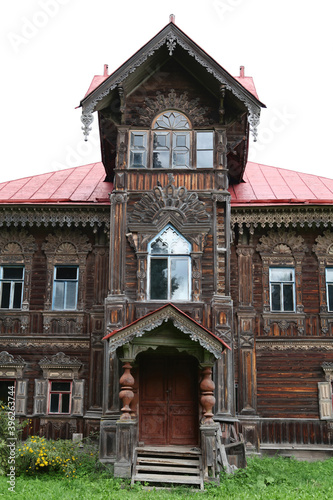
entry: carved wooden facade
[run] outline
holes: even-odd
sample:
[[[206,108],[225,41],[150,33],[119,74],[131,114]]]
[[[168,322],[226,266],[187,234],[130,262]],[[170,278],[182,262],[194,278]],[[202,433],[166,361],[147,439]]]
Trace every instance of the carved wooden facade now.
[[[195,445],[202,449],[205,477],[215,473],[213,451],[217,430],[221,428],[223,441],[229,442],[235,428],[243,433],[248,451],[332,449],[333,307],[329,304],[327,269],[333,269],[332,205],[326,202],[320,207],[310,203],[232,203],[229,183],[236,185],[243,179],[251,130],[255,136],[262,104],[254,94],[225,71],[171,22],[144,47],[82,100],[84,132],[88,136],[94,110],[99,116],[103,162],[109,199],[62,201],[50,199],[50,203],[1,203],[0,269],[23,269],[21,307],[0,307],[0,383],[15,383],[18,416],[32,418],[32,434],[69,438],[74,433],[100,432],[100,459],[115,463],[116,475],[130,476],[133,452],[138,443]],[[163,264],[165,295],[153,295],[154,269]],[[161,117],[182,119],[183,127],[158,128]],[[290,279],[274,283],[272,270],[288,270]],[[56,306],[59,296],[65,305],[67,293],[75,293],[75,304]],[[207,134],[213,145],[200,148],[200,134]],[[186,275],[186,293],[176,295],[182,278]],[[2,282],[15,288],[17,280],[1,278]],[[200,166],[200,153],[211,163]],[[173,281],[172,267],[182,269]],[[157,162],[169,161],[167,168]]]

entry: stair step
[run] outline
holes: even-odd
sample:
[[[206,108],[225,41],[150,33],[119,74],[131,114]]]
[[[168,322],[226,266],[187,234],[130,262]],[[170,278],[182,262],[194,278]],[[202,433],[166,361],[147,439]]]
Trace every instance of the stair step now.
[[[197,456],[201,456],[201,450],[193,448],[185,449],[177,449],[177,447],[137,447],[136,450],[138,454],[143,455],[151,454],[165,456],[171,456],[176,455],[180,457],[182,456],[187,457],[191,455]]]
[[[168,464],[172,465],[197,466],[199,463],[199,459],[197,458],[193,460],[189,459],[168,458],[144,457],[138,456],[137,459],[137,463],[143,464],[147,463],[152,464],[168,465]]]
[[[190,484],[201,485],[201,478],[194,476],[175,475],[153,474],[135,474],[133,477],[133,481],[164,483]]]
[[[141,465],[137,465],[136,468],[136,472],[139,471],[164,472],[162,473],[171,472],[189,474],[194,474],[199,475],[200,471],[199,467],[192,468],[180,467],[170,466],[166,466],[160,467],[162,466]]]

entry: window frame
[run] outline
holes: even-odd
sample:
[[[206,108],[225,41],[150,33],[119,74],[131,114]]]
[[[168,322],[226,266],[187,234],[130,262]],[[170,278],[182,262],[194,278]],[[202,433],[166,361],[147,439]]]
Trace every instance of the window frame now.
[[[159,302],[187,302],[191,300],[192,290],[192,257],[191,259],[192,246],[190,242],[178,231],[170,224],[168,224],[148,243],[148,253],[147,266],[148,270],[147,277],[147,292],[148,300]],[[188,245],[189,251],[187,254],[183,253],[169,253],[153,254],[151,251],[151,246],[163,233],[169,229],[170,227],[181,239],[185,240]],[[167,260],[167,298],[159,298],[151,299],[151,281],[152,279],[151,264],[152,259],[153,261],[160,260]],[[182,298],[176,299],[171,297],[172,292],[171,287],[172,274],[171,267],[173,260],[182,260],[187,261],[187,298]]]
[[[333,267],[329,266],[328,266],[326,267],[325,268],[325,279],[326,291],[326,295],[327,311],[331,313],[332,311],[333,313]],[[332,276],[331,280],[328,280],[328,271],[332,271]],[[330,301],[330,294],[329,290],[331,290],[331,294],[332,296]],[[331,301],[332,303],[332,309],[330,306]]]
[[[48,382],[49,382],[48,387],[48,398],[47,413],[50,415],[71,415],[72,405],[72,389],[73,387],[72,380],[67,380],[49,379]],[[69,405],[68,412],[64,412],[60,411],[57,412],[51,411],[51,399],[53,394],[57,394],[59,395],[58,406],[58,411],[62,404],[62,398],[64,394],[69,395]],[[52,390],[52,383],[68,383],[70,388],[69,391]]]
[[[269,291],[270,311],[273,313],[296,313],[296,291],[295,272],[295,268],[291,266],[269,266]],[[284,284],[288,285],[292,285],[292,293],[293,309],[289,310],[285,310],[284,301]],[[271,275],[274,270],[283,270],[287,271],[287,270],[292,272],[292,281],[284,280],[280,281],[272,279]],[[272,290],[272,285],[280,285],[280,309],[273,309]]]
[[[56,264],[54,267],[53,276],[53,281],[52,304],[52,311],[77,311],[78,301],[79,277],[79,265],[73,264],[74,265],[68,264],[64,265],[60,264]],[[61,268],[76,268],[76,279],[64,279],[56,278],[57,269]],[[76,283],[75,292],[75,307],[71,308],[66,308],[68,283]],[[55,307],[56,291],[56,283],[61,283],[65,283],[63,298],[63,308]]]
[[[147,129],[137,128],[139,129],[132,128],[128,130],[129,134],[128,141],[129,145],[128,160],[128,165],[130,169],[140,169],[144,168],[152,170],[165,170],[169,169],[173,170],[178,169],[182,170],[196,168],[201,169],[214,169],[215,133],[215,129],[193,129],[192,125],[188,117],[181,111],[171,109],[167,109],[155,117],[152,123],[151,128]],[[157,152],[154,146],[154,133],[168,134],[169,147],[164,152],[169,152],[169,167],[154,167],[154,154]],[[173,112],[182,115],[186,120],[189,126],[182,128],[155,128],[156,123],[162,115]],[[188,165],[174,165],[174,154],[177,146],[174,146],[177,134],[182,133],[183,131],[188,137],[189,144],[184,146],[184,152],[186,148],[188,152]],[[208,133],[212,135],[212,140],[213,144],[211,148],[198,149],[197,145],[198,141],[198,133]],[[197,158],[200,151],[212,151],[212,165],[199,167]],[[132,160],[133,154],[138,151],[142,151],[145,157],[145,162],[141,165],[134,165]],[[133,143],[135,135],[140,135],[144,136],[144,146],[140,149],[136,150]]]
[[[17,311],[22,310],[23,298],[24,287],[25,279],[25,266],[22,264],[4,264],[0,266],[0,309],[5,310],[15,310]],[[22,278],[18,279],[10,279],[3,278],[3,273],[4,269],[10,269],[14,268],[18,269],[22,269]],[[9,303],[9,307],[2,307],[3,289],[3,283],[10,283]],[[20,283],[21,285],[20,307],[13,307],[14,303],[15,291],[15,287],[16,283]]]

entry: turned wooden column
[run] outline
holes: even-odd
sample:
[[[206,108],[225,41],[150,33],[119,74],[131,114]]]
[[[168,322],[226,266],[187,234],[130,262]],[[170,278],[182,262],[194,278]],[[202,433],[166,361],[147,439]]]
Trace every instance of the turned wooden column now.
[[[120,421],[126,421],[131,420],[131,415],[132,411],[130,405],[134,397],[133,387],[135,382],[131,372],[132,365],[127,361],[123,366],[124,372],[120,379],[121,390],[119,394],[119,398],[123,401],[123,406],[121,409],[122,415],[121,413]]]
[[[200,396],[200,402],[203,409],[203,413],[202,424],[206,425],[210,425],[214,424],[213,418],[213,414],[212,409],[215,404],[215,400],[214,393],[215,385],[212,379],[212,371],[211,367],[204,367],[202,371],[202,375],[203,377],[200,386],[201,395]]]

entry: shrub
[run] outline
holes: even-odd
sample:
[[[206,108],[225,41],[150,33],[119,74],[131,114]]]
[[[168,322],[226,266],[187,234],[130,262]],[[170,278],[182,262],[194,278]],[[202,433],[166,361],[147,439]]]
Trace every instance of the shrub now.
[[[8,456],[9,458],[9,450],[8,443],[13,442],[13,438],[17,438],[20,437],[21,432],[26,426],[28,422],[26,421],[20,423],[17,419],[13,420],[8,417],[13,413],[13,409],[8,405],[0,400],[0,475],[3,475],[7,473],[9,469]]]

